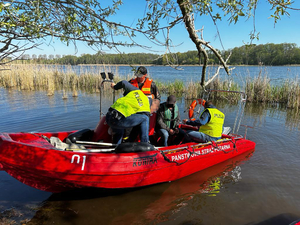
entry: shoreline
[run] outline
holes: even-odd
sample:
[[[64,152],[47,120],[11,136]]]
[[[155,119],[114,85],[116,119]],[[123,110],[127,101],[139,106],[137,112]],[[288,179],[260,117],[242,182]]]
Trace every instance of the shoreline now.
[[[66,64],[50,64],[30,63],[23,63],[19,62],[21,63],[17,63],[5,64],[8,65],[42,65],[47,66],[45,65],[62,66],[101,66],[105,67],[114,66],[121,66],[136,67],[140,66],[151,67],[160,67],[158,66],[165,67],[171,67],[171,65],[166,65],[146,64],[131,64],[133,65],[125,64],[78,64],[74,65]],[[276,65],[248,65],[245,64],[241,65],[227,65],[230,67],[274,67],[299,67],[300,65],[300,64],[296,64]],[[201,67],[204,65],[190,64],[188,65],[176,65],[176,67],[194,67],[198,66]],[[222,65],[207,65],[207,67],[217,67]]]

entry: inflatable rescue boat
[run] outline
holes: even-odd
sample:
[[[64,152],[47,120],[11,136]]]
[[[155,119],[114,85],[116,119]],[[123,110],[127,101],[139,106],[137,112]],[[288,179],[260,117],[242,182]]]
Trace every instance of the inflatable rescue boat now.
[[[0,168],[18,180],[32,187],[49,192],[61,192],[74,189],[88,187],[113,189],[126,188],[134,188],[176,180],[202,170],[247,152],[254,151],[255,143],[238,134],[231,133],[223,134],[222,139],[215,142],[201,143],[180,143],[175,145],[171,142],[178,137],[175,135],[171,138],[167,147],[159,147],[159,138],[154,131],[157,114],[153,113],[150,120],[150,130],[149,134],[151,143],[130,142],[117,145],[112,144],[112,136],[103,116],[94,130],[86,129],[77,131],[46,133],[0,133]],[[197,128],[182,124],[180,129],[187,130],[192,129],[197,130]]]

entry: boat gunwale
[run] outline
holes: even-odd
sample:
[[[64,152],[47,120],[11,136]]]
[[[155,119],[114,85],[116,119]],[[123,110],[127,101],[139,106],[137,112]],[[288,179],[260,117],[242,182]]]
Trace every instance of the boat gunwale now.
[[[155,147],[155,149],[150,151],[136,152],[121,152],[117,153],[111,149],[104,148],[99,150],[100,152],[97,152],[97,149],[77,150],[63,150],[56,148],[49,143],[44,139],[46,143],[50,144],[46,146],[42,146],[34,145],[34,142],[25,142],[17,141],[11,138],[10,133],[5,133],[0,133],[0,147],[2,142],[13,143],[19,146],[26,145],[24,146],[38,148],[42,150],[50,151],[56,150],[56,151],[67,155],[76,153],[81,154],[87,154],[91,156],[95,155],[99,156],[99,154],[107,155],[110,154],[117,155],[119,156],[124,154],[128,156],[131,154],[136,155],[153,154],[150,152],[160,152],[164,153],[173,152],[178,152],[186,150],[188,148],[197,149],[212,145],[212,147],[214,143],[219,144],[224,144],[228,142],[236,143],[237,140],[243,140],[252,142],[252,141],[245,139],[240,135],[233,134],[229,135],[224,135],[224,138],[221,139],[214,142],[198,143],[194,142],[181,144],[182,145],[173,145],[178,147],[172,148],[172,146]],[[34,133],[28,132],[11,133],[16,135],[27,134],[38,135],[43,140],[42,134],[54,134],[58,135],[61,133],[72,133],[70,132],[64,131],[62,132],[55,132],[51,133],[47,132],[42,132]],[[101,152],[103,150],[108,152]],[[50,145],[53,146],[50,148]]]

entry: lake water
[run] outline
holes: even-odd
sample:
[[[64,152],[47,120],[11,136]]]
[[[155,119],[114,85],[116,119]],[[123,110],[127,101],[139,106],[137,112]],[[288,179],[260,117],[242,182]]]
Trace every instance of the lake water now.
[[[284,224],[277,222],[285,220],[300,219],[300,154],[299,150],[300,138],[300,113],[277,106],[271,106],[247,104],[242,124],[254,127],[248,130],[246,137],[256,143],[256,149],[252,156],[246,155],[233,159],[177,181],[126,191],[113,192],[109,191],[105,192],[97,190],[77,191],[61,194],[54,194],[37,190],[21,183],[10,176],[5,171],[0,171],[0,224],[13,224],[12,219],[18,224],[22,223],[35,224],[59,224],[63,225],[84,224],[88,225],[99,224],[157,224],[248,225],[259,224],[264,221],[264,224]],[[99,119],[99,95],[80,93],[77,98],[72,98],[70,93],[68,99],[63,100],[61,92],[56,92],[54,96],[48,97],[45,92],[30,92],[4,89],[0,87],[0,132],[58,131],[88,128],[94,129]],[[234,122],[236,106],[230,106],[225,102],[215,103],[226,115],[226,127]],[[177,99],[182,119],[188,116],[183,112],[187,106],[184,99]],[[103,111],[107,110],[111,103],[110,99],[104,99]],[[280,67],[281,71],[295,70],[299,71],[299,67]],[[244,134],[245,130],[241,126],[240,133]],[[156,69],[165,71],[165,67]],[[163,102],[168,96],[162,96]]]
[[[259,75],[269,77],[271,85],[280,85],[284,80],[288,79],[293,80],[300,77],[300,66],[238,66],[233,69],[230,78],[222,68],[220,71],[219,79],[226,80],[232,80],[237,83],[241,84],[242,88],[245,83],[245,79],[249,77],[250,78],[258,77]],[[197,82],[200,81],[200,77],[202,72],[202,67],[196,66],[183,66],[176,69],[166,66],[146,66],[149,76],[156,81],[165,82],[174,82],[175,79],[184,81],[185,82],[193,81]],[[99,66],[82,65],[78,66],[55,66],[55,68],[62,71],[66,71],[71,70],[78,74],[82,74],[89,73],[97,74],[103,71],[109,71],[119,75],[123,77],[133,76],[134,72],[130,66]],[[215,74],[217,67],[215,66],[209,66],[207,70],[207,77],[210,77]]]

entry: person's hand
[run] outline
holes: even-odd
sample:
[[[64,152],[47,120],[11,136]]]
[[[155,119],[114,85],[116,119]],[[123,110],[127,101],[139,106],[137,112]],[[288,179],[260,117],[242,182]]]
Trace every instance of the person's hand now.
[[[172,129],[171,128],[169,132],[171,135],[175,134],[175,131]]]
[[[156,99],[154,99],[153,98],[152,103],[150,107],[150,112],[152,113],[157,112],[157,111],[159,108],[160,104],[160,100]]]
[[[182,120],[183,124],[187,124],[186,123],[188,120],[189,119],[184,119]]]
[[[111,88],[114,89],[114,87],[116,84],[112,82],[111,84]]]

